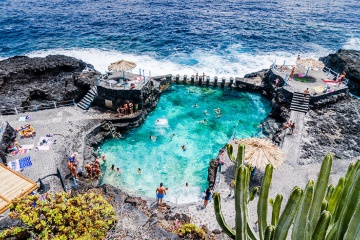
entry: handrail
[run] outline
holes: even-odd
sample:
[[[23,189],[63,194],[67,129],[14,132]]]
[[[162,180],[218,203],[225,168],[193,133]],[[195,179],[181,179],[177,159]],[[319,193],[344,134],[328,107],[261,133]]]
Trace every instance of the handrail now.
[[[0,107],[0,115],[18,115],[19,113],[32,112],[36,112],[40,110],[43,110],[56,108],[61,107],[76,106],[75,100],[73,98],[72,100],[64,101],[61,102],[51,101],[40,104],[36,104],[22,107],[17,106],[19,107],[13,106],[15,107],[11,108]]]

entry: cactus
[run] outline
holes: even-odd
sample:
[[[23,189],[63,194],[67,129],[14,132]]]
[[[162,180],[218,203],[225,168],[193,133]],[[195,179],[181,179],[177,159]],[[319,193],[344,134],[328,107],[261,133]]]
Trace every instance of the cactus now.
[[[312,240],[323,240],[325,237],[329,223],[330,223],[331,215],[329,211],[323,211],[320,216],[320,219],[319,219],[314,232],[312,236]]]
[[[267,226],[267,214],[268,198],[271,180],[272,179],[273,167],[272,165],[267,165],[266,167],[264,176],[262,181],[262,185],[260,189],[260,194],[257,207],[258,220],[259,232],[260,239],[263,240],[264,238],[264,234]]]
[[[305,238],[306,232],[306,225],[308,214],[310,207],[313,195],[314,187],[314,182],[313,180],[309,180],[306,187],[300,204],[299,209],[293,224],[293,229],[291,238],[294,239],[307,239]]]
[[[333,214],[335,210],[336,205],[338,202],[339,198],[340,198],[346,183],[346,178],[342,177],[339,180],[339,181],[332,194],[331,199],[330,197],[329,202],[328,211],[331,213],[329,214]]]
[[[288,232],[293,223],[291,239],[319,240],[346,239],[344,240],[356,239],[360,239],[360,160],[355,164],[350,164],[345,177],[340,178],[337,186],[329,185],[328,184],[333,158],[333,154],[327,154],[324,159],[316,184],[313,180],[309,181],[304,191],[298,187],[294,188],[284,209],[280,215],[281,204],[283,199],[282,195],[277,195],[275,199],[269,199],[269,190],[272,178],[273,168],[271,165],[266,166],[258,200],[257,209],[259,229],[259,239],[264,240],[283,240],[287,238]],[[249,193],[250,169],[244,165],[245,146],[240,144],[236,160],[237,167],[235,172],[236,176],[235,200],[236,220],[235,232],[231,227],[226,224],[221,209],[221,198],[219,193],[214,193],[214,205],[216,218],[220,226],[227,235],[232,239],[244,239],[258,240],[249,223],[248,208],[248,203],[254,199],[258,190],[256,187]],[[272,207],[272,212],[271,225],[268,225],[267,220],[269,202]]]
[[[303,194],[303,190],[297,186],[293,188],[293,189],[289,199],[280,217],[278,225],[276,227],[274,234],[274,239],[279,240],[285,240],[287,236],[288,231],[292,223],[300,203],[302,194]]]
[[[326,195],[325,200],[329,202],[330,199],[334,191],[335,188],[336,187],[332,184],[328,186]]]
[[[272,206],[273,207],[272,216],[271,224],[272,226],[276,226],[278,224],[280,212],[281,205],[283,198],[284,197],[280,194],[277,194],[277,195],[274,202]]]
[[[359,203],[355,211],[355,212],[350,221],[349,226],[345,234],[344,239],[345,240],[347,240],[360,239],[360,205]]]
[[[231,161],[235,161],[235,159],[233,155],[233,148],[232,144],[227,144],[226,147],[227,149],[227,153]]]
[[[317,182],[316,181],[315,189],[315,193],[314,193],[308,219],[309,223],[309,228],[310,234],[311,236],[313,232],[318,219],[319,219],[322,202],[324,198],[325,194],[327,188],[331,170],[332,163],[334,156],[333,154],[327,154],[324,159],[321,167]]]

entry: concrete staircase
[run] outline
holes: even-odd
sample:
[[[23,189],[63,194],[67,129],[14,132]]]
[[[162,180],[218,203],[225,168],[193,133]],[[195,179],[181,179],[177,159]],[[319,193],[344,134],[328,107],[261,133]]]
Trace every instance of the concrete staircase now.
[[[78,107],[84,110],[88,110],[90,107],[90,106],[94,99],[97,94],[97,88],[96,86],[92,86],[90,89],[80,102],[78,103],[77,104]]]
[[[308,95],[304,96],[304,93],[294,92],[292,99],[291,106],[290,105],[290,110],[293,111],[301,112],[306,114],[309,108],[310,95]]]

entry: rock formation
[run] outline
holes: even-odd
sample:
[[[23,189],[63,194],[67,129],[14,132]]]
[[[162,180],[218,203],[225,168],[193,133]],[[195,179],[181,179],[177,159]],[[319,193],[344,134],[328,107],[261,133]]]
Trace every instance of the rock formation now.
[[[39,104],[43,102],[54,101],[64,101],[73,99],[78,100],[86,93],[95,77],[91,75],[98,74],[95,70],[86,77],[80,77],[80,72],[87,67],[92,68],[92,66],[74,58],[60,55],[50,55],[44,58],[39,57],[31,58],[24,56],[17,56],[0,61],[0,87],[1,107],[2,109],[27,106],[33,104]]]
[[[345,70],[346,74],[346,78],[350,80],[349,84],[350,90],[356,94],[360,95],[360,51],[339,49],[336,53],[327,55],[329,56],[321,57],[320,59],[326,66],[339,73]]]
[[[309,114],[305,117],[305,121],[303,133],[303,139],[301,149],[301,164],[306,164],[322,160],[324,155],[328,152],[334,152],[337,159],[354,159],[360,156],[360,119],[360,100],[356,99],[348,99],[320,108],[309,111]]]

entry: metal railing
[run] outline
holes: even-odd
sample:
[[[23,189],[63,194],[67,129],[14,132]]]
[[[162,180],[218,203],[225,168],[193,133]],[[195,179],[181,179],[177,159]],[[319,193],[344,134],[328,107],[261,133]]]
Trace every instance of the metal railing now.
[[[52,109],[61,107],[76,106],[75,100],[73,98],[72,100],[64,101],[61,102],[51,101],[45,103],[37,104],[26,106],[21,107],[17,106],[18,107],[15,106],[11,108],[0,107],[0,115],[17,115],[21,113],[30,112],[35,112],[48,109]]]

